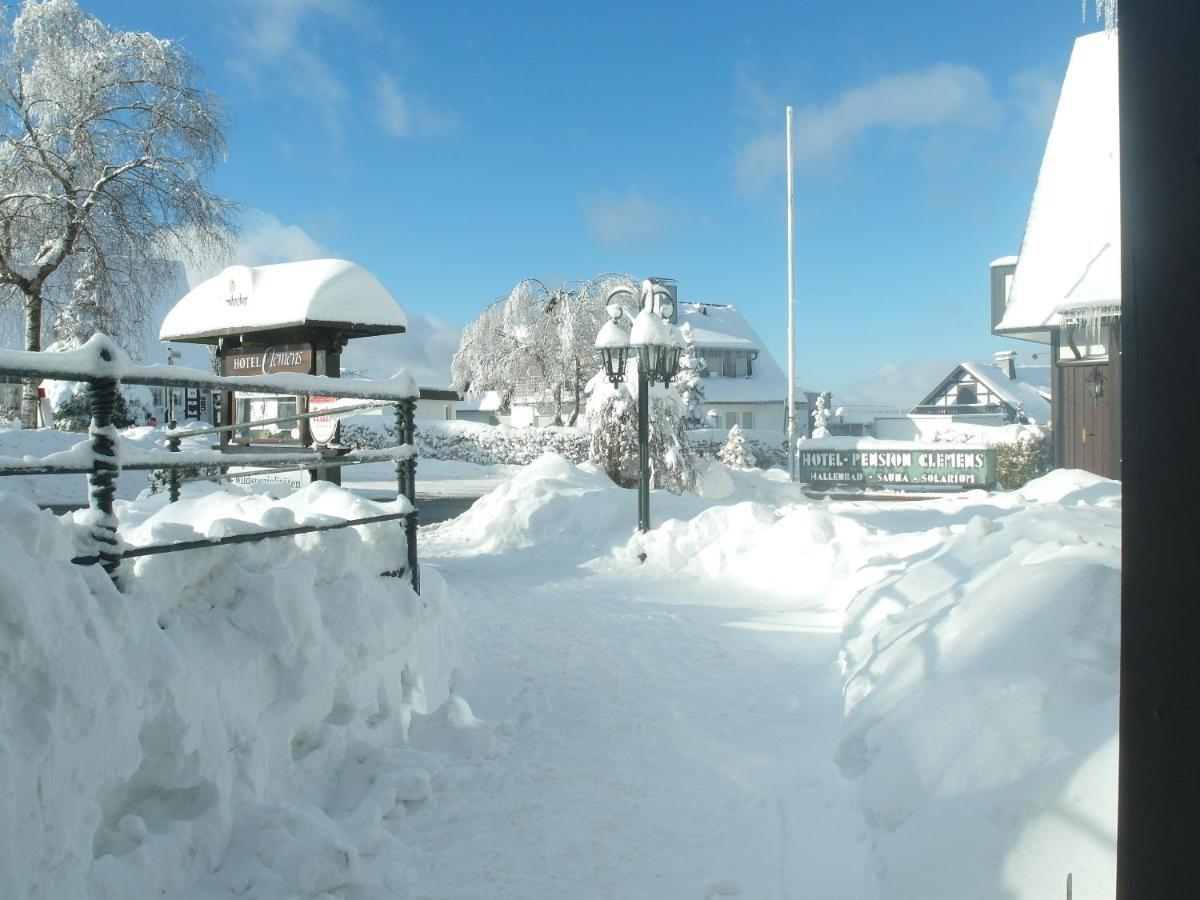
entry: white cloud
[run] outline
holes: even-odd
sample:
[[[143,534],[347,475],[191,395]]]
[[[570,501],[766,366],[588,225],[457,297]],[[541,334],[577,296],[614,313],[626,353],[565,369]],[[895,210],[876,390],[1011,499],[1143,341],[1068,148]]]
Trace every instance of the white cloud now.
[[[630,192],[620,199],[611,194],[602,194],[583,202],[583,212],[586,226],[590,234],[601,244],[610,247],[659,239],[666,231],[668,222],[665,212],[658,206],[648,201],[639,192]]]
[[[918,403],[946,377],[958,364],[958,360],[930,358],[882,365],[873,372],[859,380],[845,386],[841,395],[834,394],[834,406],[859,404],[893,406],[905,413]]]
[[[318,37],[330,24],[365,26],[370,21],[356,0],[256,0],[252,3],[238,4],[227,32],[234,53],[230,60],[232,67],[253,83],[268,79],[280,85],[316,110],[336,137],[341,137],[345,107],[351,99],[351,90],[322,56]]]
[[[459,123],[456,115],[449,111],[435,109],[425,98],[404,90],[392,75],[385,73],[376,78],[373,89],[376,121],[384,131],[398,138],[414,136],[432,136],[456,130]]]
[[[185,263],[188,284],[193,287],[230,265],[266,265],[276,263],[333,257],[338,256],[297,225],[284,223],[272,214],[254,209],[244,212],[242,227],[231,253],[224,256]]]
[[[972,67],[941,63],[924,70],[887,76],[845,91],[826,105],[797,108],[794,117],[794,158],[798,168],[833,157],[873,129],[905,130],[953,125],[989,127],[999,119],[999,105],[984,75]],[[785,170],[784,128],[776,126],[751,139],[737,153],[735,171],[739,185],[748,192],[760,191]],[[754,106],[763,106],[762,88],[751,91],[743,74],[738,93],[750,98]]]
[[[459,344],[462,328],[432,316],[409,314],[408,332],[401,334],[359,339],[350,342],[343,355],[342,364],[347,373],[356,372],[371,378],[389,378],[401,368],[407,368],[421,386],[443,388],[450,384],[450,361]]]

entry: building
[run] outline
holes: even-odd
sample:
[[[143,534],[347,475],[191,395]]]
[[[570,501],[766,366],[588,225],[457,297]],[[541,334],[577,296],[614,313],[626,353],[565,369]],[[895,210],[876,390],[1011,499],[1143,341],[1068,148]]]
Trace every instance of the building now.
[[[706,362],[703,374],[704,410],[710,412],[713,426],[727,429],[736,424],[742,428],[782,432],[786,431],[787,377],[767,350],[762,340],[736,306],[704,302],[682,301],[678,304],[677,317],[679,326],[690,325],[697,353]],[[797,387],[797,434],[807,434],[811,429],[808,413],[810,401],[808,393]]]
[[[1017,365],[1015,351],[1003,351],[995,354],[993,363],[962,362],[911,410],[911,415],[975,416],[989,414],[1001,414],[1005,424],[1049,424],[1051,417],[1051,367],[1047,365]]]
[[[1075,43],[1040,170],[1019,255],[996,260],[991,265],[992,333],[1047,345],[1050,365],[1055,464],[1120,478],[1121,266],[1119,131],[1116,34],[1100,33],[1079,38]]]

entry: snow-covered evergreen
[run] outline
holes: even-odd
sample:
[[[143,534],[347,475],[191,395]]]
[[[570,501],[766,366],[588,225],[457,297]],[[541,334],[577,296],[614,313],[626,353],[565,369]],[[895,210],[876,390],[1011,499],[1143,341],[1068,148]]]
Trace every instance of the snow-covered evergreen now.
[[[697,351],[693,329],[690,323],[686,323],[679,328],[685,345],[679,361],[679,371],[673,382],[680,397],[684,427],[688,429],[701,428],[706,424],[704,410],[705,398],[703,380],[706,363]]]
[[[740,426],[734,425],[729,431],[728,437],[717,455],[719,461],[730,468],[743,469],[753,468],[756,463],[755,455],[750,447]]]

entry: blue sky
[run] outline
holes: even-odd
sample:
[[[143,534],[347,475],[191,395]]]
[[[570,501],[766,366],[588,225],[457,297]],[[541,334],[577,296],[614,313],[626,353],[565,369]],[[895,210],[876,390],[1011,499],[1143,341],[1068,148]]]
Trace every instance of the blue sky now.
[[[836,402],[914,403],[956,362],[1015,345],[1025,359],[1036,346],[1001,341],[988,334],[987,263],[1018,248],[1057,92],[1074,38],[1100,27],[1072,0],[779,3],[736,8],[730,3],[395,3],[382,0],[80,0],[109,25],[177,39],[193,54],[230,115],[230,152],[216,177],[216,189],[245,205],[244,262],[262,263],[316,255],[344,256],[375,272],[422,327],[412,335],[414,358],[430,366],[453,345],[453,331],[524,276],[557,282],[612,271],[675,276],[684,298],[737,304],[785,365],[786,289],[783,120],[788,102],[797,112],[797,374],[805,388],[834,390]]]

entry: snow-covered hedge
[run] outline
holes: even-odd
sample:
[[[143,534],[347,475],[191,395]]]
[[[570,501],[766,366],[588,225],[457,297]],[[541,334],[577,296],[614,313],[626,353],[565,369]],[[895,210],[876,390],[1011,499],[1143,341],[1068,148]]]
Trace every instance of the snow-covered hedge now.
[[[779,432],[771,430],[742,430],[741,434],[754,457],[757,468],[787,468],[787,448],[785,439]],[[687,440],[693,451],[699,457],[716,459],[728,439],[729,431],[725,429],[710,428],[685,431]]]
[[[548,451],[577,462],[586,460],[588,452],[588,433],[582,428],[568,427],[518,428],[461,421],[434,421],[418,420],[416,424],[416,445],[422,458],[468,462],[483,465],[526,465]],[[396,444],[396,434],[391,419],[379,416],[348,416],[342,421],[340,441],[352,447],[374,449]]]
[[[462,701],[448,695],[456,629],[440,577],[429,568],[419,599],[402,579],[379,576],[405,559],[400,525],[361,528],[141,558],[118,591],[98,567],[73,566],[75,525],[12,493],[0,491],[0,543],[6,548],[0,583],[0,771],[6,813],[0,817],[0,864],[6,897],[154,899],[194,890],[189,896],[315,897],[403,895],[406,861],[399,831],[389,826],[436,790],[437,757],[421,750],[422,730],[468,728],[473,720]],[[286,525],[308,515],[365,515],[388,510],[323,483],[279,501],[241,490],[192,494],[173,506],[158,498],[119,505],[125,539],[143,544]]]

